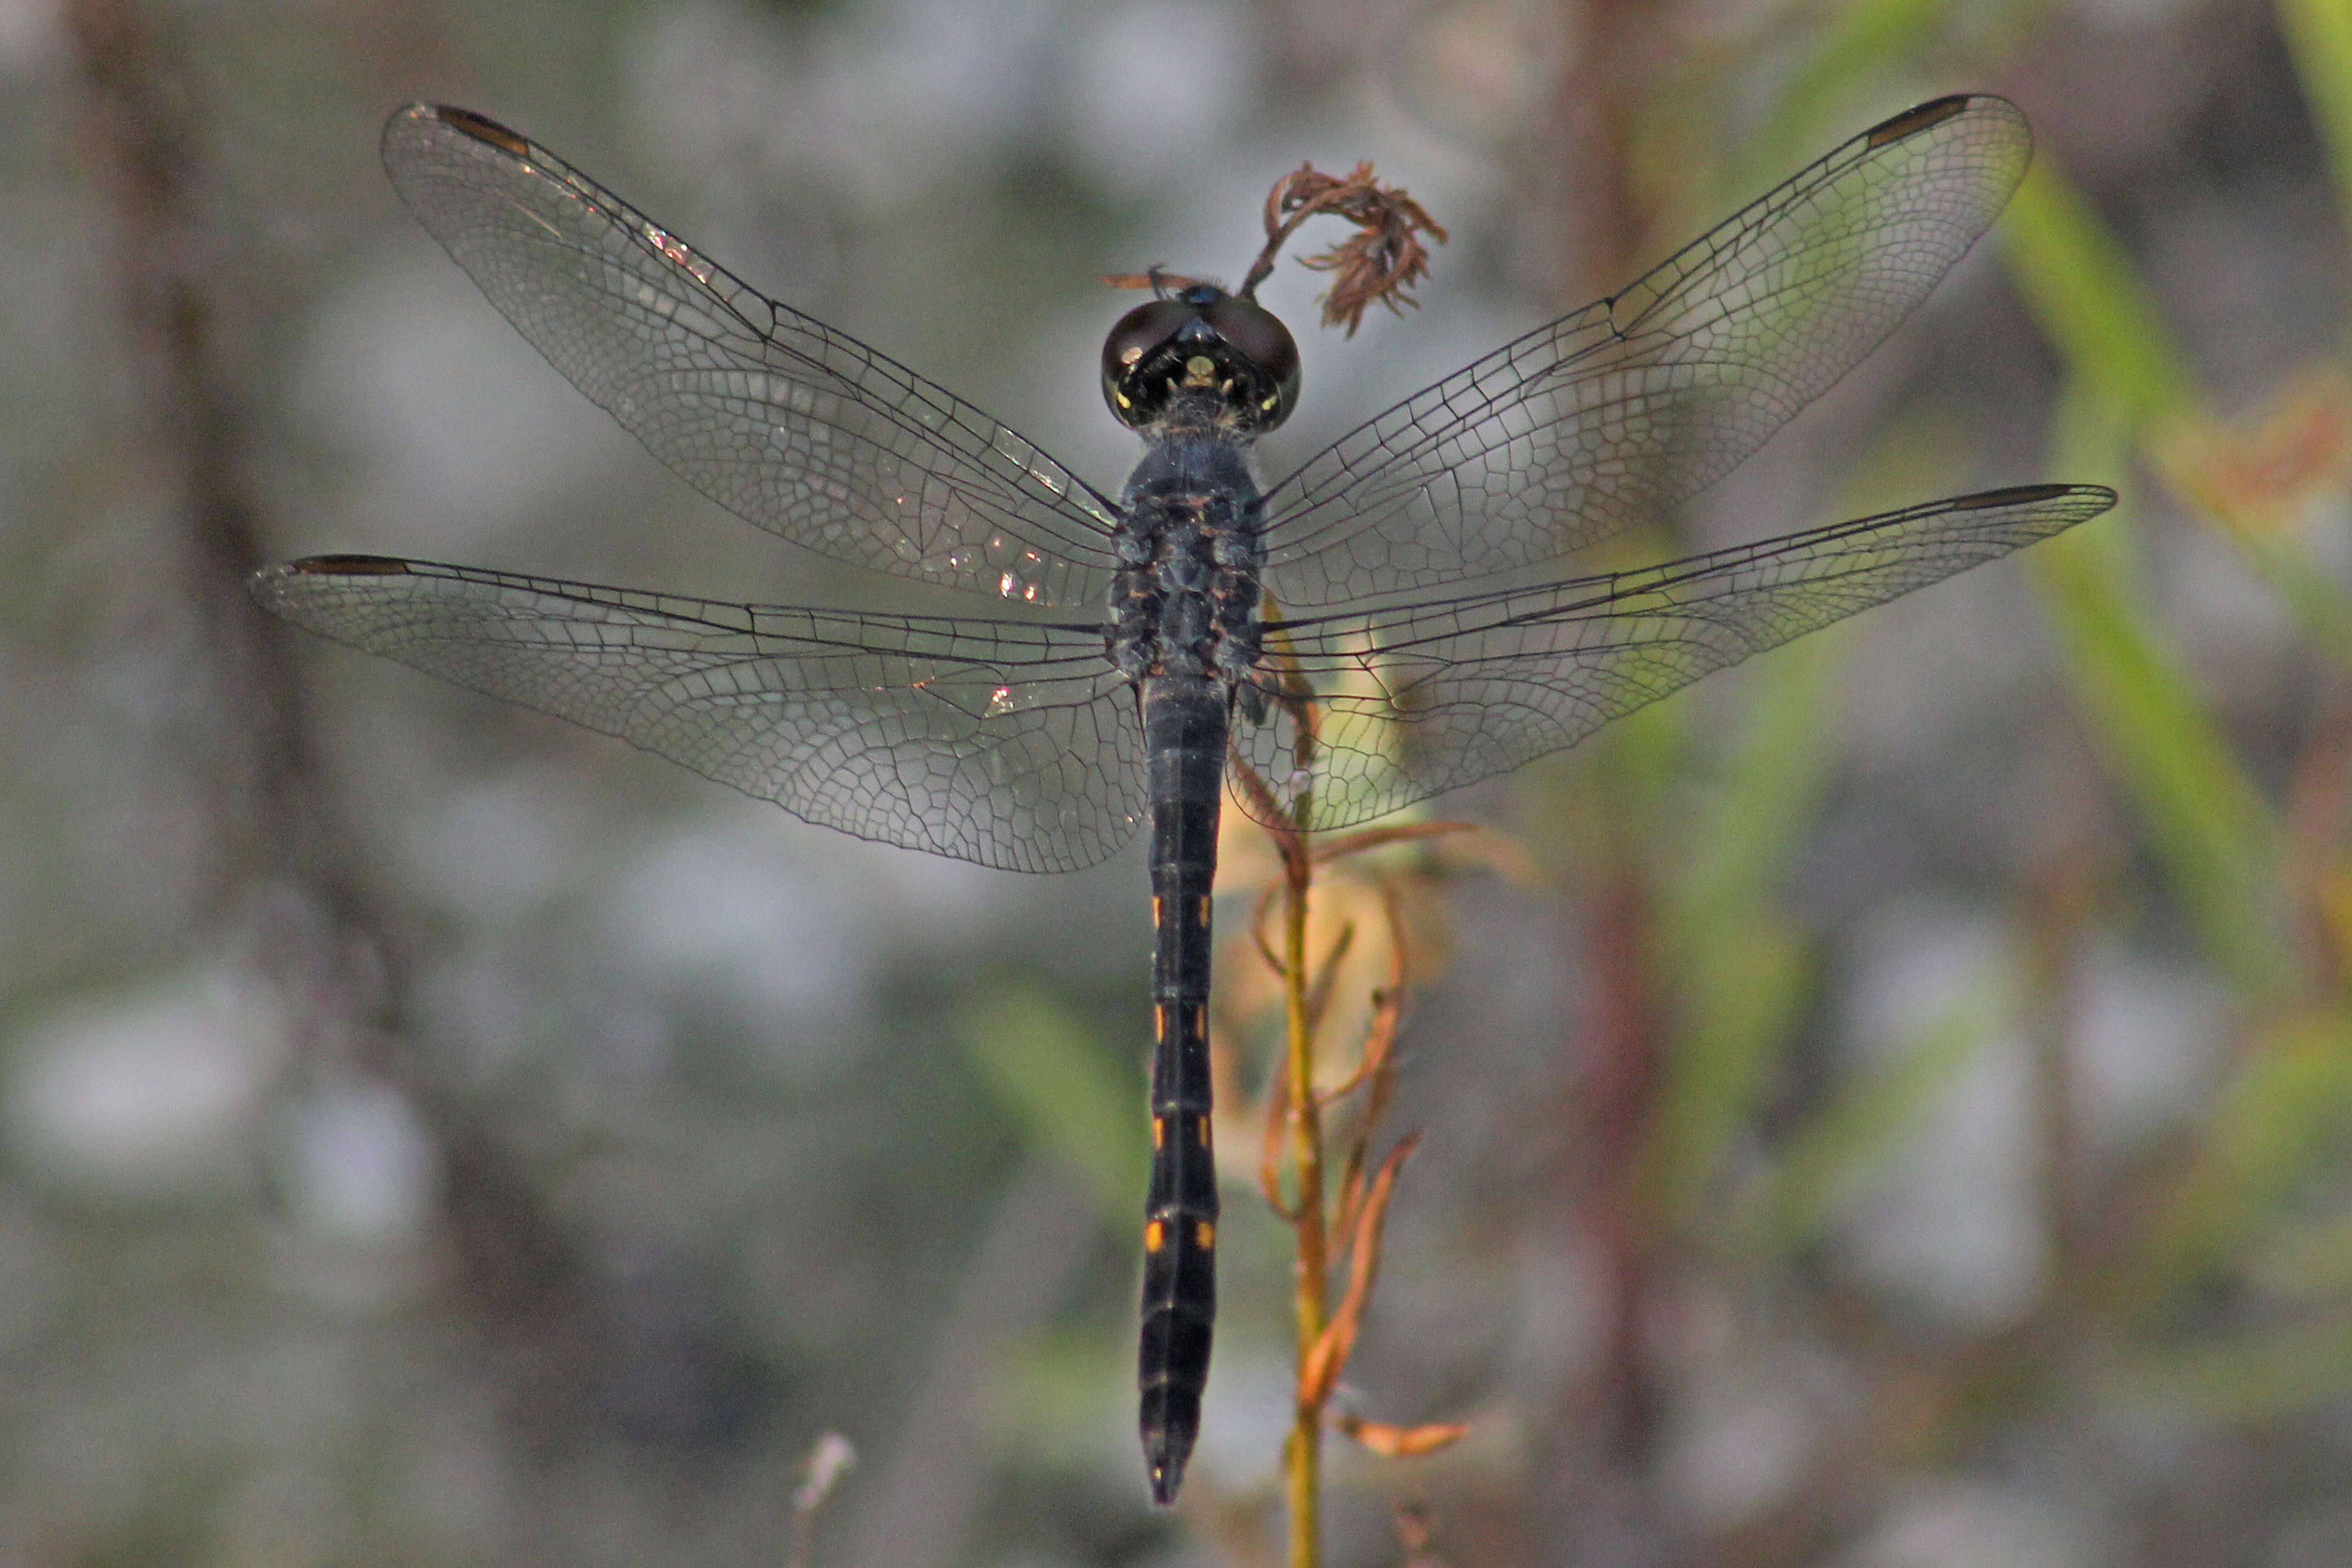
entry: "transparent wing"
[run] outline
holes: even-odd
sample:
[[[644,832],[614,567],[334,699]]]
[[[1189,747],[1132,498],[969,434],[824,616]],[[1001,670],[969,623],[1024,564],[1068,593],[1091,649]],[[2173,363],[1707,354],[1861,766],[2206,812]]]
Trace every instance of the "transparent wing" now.
[[[383,132],[383,160],[403,199],[496,306],[562,374],[692,487],[761,528],[827,555],[891,574],[1052,605],[1103,602],[1114,565],[1104,536],[1113,521],[1108,503],[1025,438],[857,341],[762,296],[538,144],[467,110],[417,104],[394,114]]]
[[[1132,691],[1106,660],[1100,629],[734,605],[376,557],[328,555],[268,568],[251,581],[262,606],[309,629],[442,678],[617,736],[814,822],[865,837],[1013,870],[1066,870],[1100,862],[1129,838],[1144,811],[1141,736]]]
[[[2038,485],[1949,499],[1632,572],[1373,612],[1268,625],[1265,723],[1236,726],[1234,743],[1292,813],[1307,791],[1312,827],[1341,827],[1508,770],[1581,740],[1608,721],[1669,694],[1709,672],[2066,529],[2112,507],[2114,492],[2094,486]],[[1278,662],[1286,649],[1298,695],[1285,702]]]
[[[1617,294],[1528,334],[1374,417],[1270,489],[1265,504],[1270,590],[1285,609],[1336,605],[1355,597],[1442,584],[1549,559],[1649,520],[1723,476],[1885,339],[1990,225],[2023,174],[2032,148],[2025,119],[2003,99],[1974,94],[1925,104],[1845,142]]]

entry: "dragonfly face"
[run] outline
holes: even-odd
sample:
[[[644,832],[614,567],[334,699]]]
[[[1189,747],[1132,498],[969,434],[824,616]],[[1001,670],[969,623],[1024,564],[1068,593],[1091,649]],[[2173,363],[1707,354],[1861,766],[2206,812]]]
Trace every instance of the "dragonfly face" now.
[[[1296,406],[1301,377],[1298,351],[1287,329],[1269,310],[1212,285],[1192,282],[1171,295],[1136,307],[1113,326],[1101,354],[1105,400],[1120,422],[1141,431],[1163,419],[1185,393],[1213,399],[1221,421],[1238,432],[1254,435],[1276,428]]]
[[[1289,414],[1300,389],[1297,349],[1280,322],[1248,300],[1192,283],[1129,311],[1106,341],[1101,382],[1113,412],[1146,437],[1147,453],[1116,500],[1074,475],[1029,439],[867,346],[764,296],[536,142],[469,111],[415,105],[386,126],[383,160],[404,199],[492,301],[564,374],[689,484],[761,529],[839,560],[969,593],[972,614],[923,616],[721,602],[373,556],[322,555],[261,571],[251,586],[262,606],[311,630],[619,737],[843,832],[1014,870],[1068,870],[1104,860],[1149,825],[1154,922],[1151,1187],[1145,1214],[1140,1426],[1154,1497],[1172,1500],[1194,1440],[1209,1361],[1217,1203],[1209,1091],[1210,880],[1227,755],[1243,757],[1269,788],[1241,804],[1290,828],[1339,828],[1518,766],[1719,668],[2097,516],[2116,497],[2098,486],[2036,483],[1948,499],[1632,572],[1481,588],[1664,513],[1729,470],[1886,337],[1995,217],[2024,170],[2031,143],[2022,116],[2000,98],[1969,94],[1921,105],[1846,142],[1618,293],[1538,329],[1387,409],[1261,490],[1246,447]],[[1097,617],[1056,624],[1026,613],[1046,605]],[[1283,615],[1262,617],[1261,577]]]

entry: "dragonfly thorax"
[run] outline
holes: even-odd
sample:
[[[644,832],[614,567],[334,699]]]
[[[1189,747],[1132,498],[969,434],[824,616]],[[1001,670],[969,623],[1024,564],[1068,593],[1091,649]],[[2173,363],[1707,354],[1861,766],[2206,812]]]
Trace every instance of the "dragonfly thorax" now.
[[[1115,543],[1122,565],[1112,586],[1108,650],[1116,666],[1133,681],[1156,677],[1213,678],[1231,685],[1244,682],[1260,658],[1258,612],[1263,553],[1258,536],[1259,494],[1242,446],[1215,430],[1172,435],[1154,445],[1129,479]]]

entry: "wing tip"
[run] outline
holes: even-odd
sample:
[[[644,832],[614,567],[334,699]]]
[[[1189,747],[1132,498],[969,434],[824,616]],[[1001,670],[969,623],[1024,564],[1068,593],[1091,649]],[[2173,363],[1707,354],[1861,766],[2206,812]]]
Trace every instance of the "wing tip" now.
[[[295,585],[303,578],[373,577],[409,574],[412,563],[399,559],[357,554],[322,554],[267,565],[253,572],[246,581],[247,591],[259,604],[278,614],[287,614],[286,605],[306,595],[307,591]]]
[[[272,575],[390,575],[409,574],[412,564],[405,560],[355,553],[331,553],[300,558],[264,571]]]
[[[528,138],[488,116],[459,107],[416,101],[395,111],[387,123],[385,135],[388,141],[408,127],[428,130],[437,123],[520,161],[529,161],[535,156]]]
[[[1872,149],[1883,148],[1908,139],[1978,108],[2022,121],[2022,114],[2007,99],[1987,92],[1968,92],[1931,100],[1888,118],[1863,133],[1864,142]]]
[[[1958,498],[1951,503],[1954,510],[1987,510],[2018,504],[2024,504],[2054,499],[2071,492],[2075,487],[2062,483],[2050,482],[2001,488]]]
[[[430,110],[442,123],[479,142],[486,143],[520,161],[531,157],[531,149],[527,138],[488,117],[471,110],[452,106],[435,106]]]
[[[2118,500],[2117,492],[2105,486],[2060,482],[2047,482],[2001,488],[1956,499],[1950,505],[1954,510],[1977,510],[2040,503],[2068,498],[2098,503],[2091,516],[2113,507]]]

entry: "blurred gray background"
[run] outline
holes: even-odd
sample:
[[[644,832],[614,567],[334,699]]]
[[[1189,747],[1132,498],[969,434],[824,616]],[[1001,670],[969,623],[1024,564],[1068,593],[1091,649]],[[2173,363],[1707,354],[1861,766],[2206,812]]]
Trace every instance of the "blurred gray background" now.
[[[2168,327],[2217,419],[2253,417],[2336,358],[2346,253],[2307,73],[2272,7],[2242,0],[724,0],[632,4],[0,0],[0,1564],[783,1563],[799,1464],[828,1429],[862,1456],[816,1522],[814,1563],[882,1568],[1274,1563],[1273,1467],[1288,1400],[1286,1237],[1254,1197],[1251,1130],[1231,1131],[1224,1306],[1202,1447],[1181,1510],[1150,1510],[1130,1424],[1148,924],[1139,853],[1077,876],[1027,879],[851,841],[609,742],[264,623],[237,584],[259,559],[356,550],[771,603],[887,603],[889,592],[777,544],[688,491],[536,357],[397,205],[374,156],[384,116],[415,99],[470,106],[536,136],[753,282],[970,397],[1108,489],[1136,450],[1100,406],[1094,356],[1128,296],[1097,279],[1152,266],[1237,277],[1275,177],[1370,158],[1452,230],[1416,310],[1344,336],[1311,329],[1317,277],[1286,262],[1263,294],[1303,341],[1305,411],[1266,447],[1276,474],[1356,420],[1642,268],[1848,133],[1947,90],[2011,94]],[[2246,1053],[2290,1026],[2313,1067],[2278,1102],[2335,1107],[2341,977],[2321,895],[2277,917],[2278,991],[2216,953],[2147,798],[2023,565],[2005,562],[1705,685],[1610,740],[1440,805],[1492,829],[1482,849],[1401,860],[1424,943],[1394,1128],[1423,1127],[1347,1399],[1380,1420],[1471,1422],[1461,1446],[1411,1465],[1334,1453],[1329,1562],[1402,1563],[1389,1503],[1425,1501],[1445,1563],[1826,1563],[1880,1568],[2352,1562],[2345,1270],[2284,1286],[2230,1250],[2117,1307],[2112,1258],[2163,1250],[2148,1216],[2209,1163]],[[2318,827],[2257,869],[2284,909],[2337,862],[2343,676],[2278,590],[2151,469],[2151,437],[2084,436],[2084,360],[1987,242],[1889,347],[1646,546],[1696,549],[1963,489],[2056,478],[2125,485],[2112,542],[2186,692],[2263,804]],[[2325,1226],[2347,1189],[2322,1121],[2263,1201]],[[2292,1332],[2254,1366],[2168,1362],[2168,1347],[2265,1325]],[[2332,592],[2343,512],[2325,483],[2299,537]],[[1709,845],[1755,856],[1731,892],[1684,857]],[[1240,848],[1219,921],[1239,933],[1255,894]],[[1220,1013],[1252,1083],[1257,1041],[1240,1002]]]

